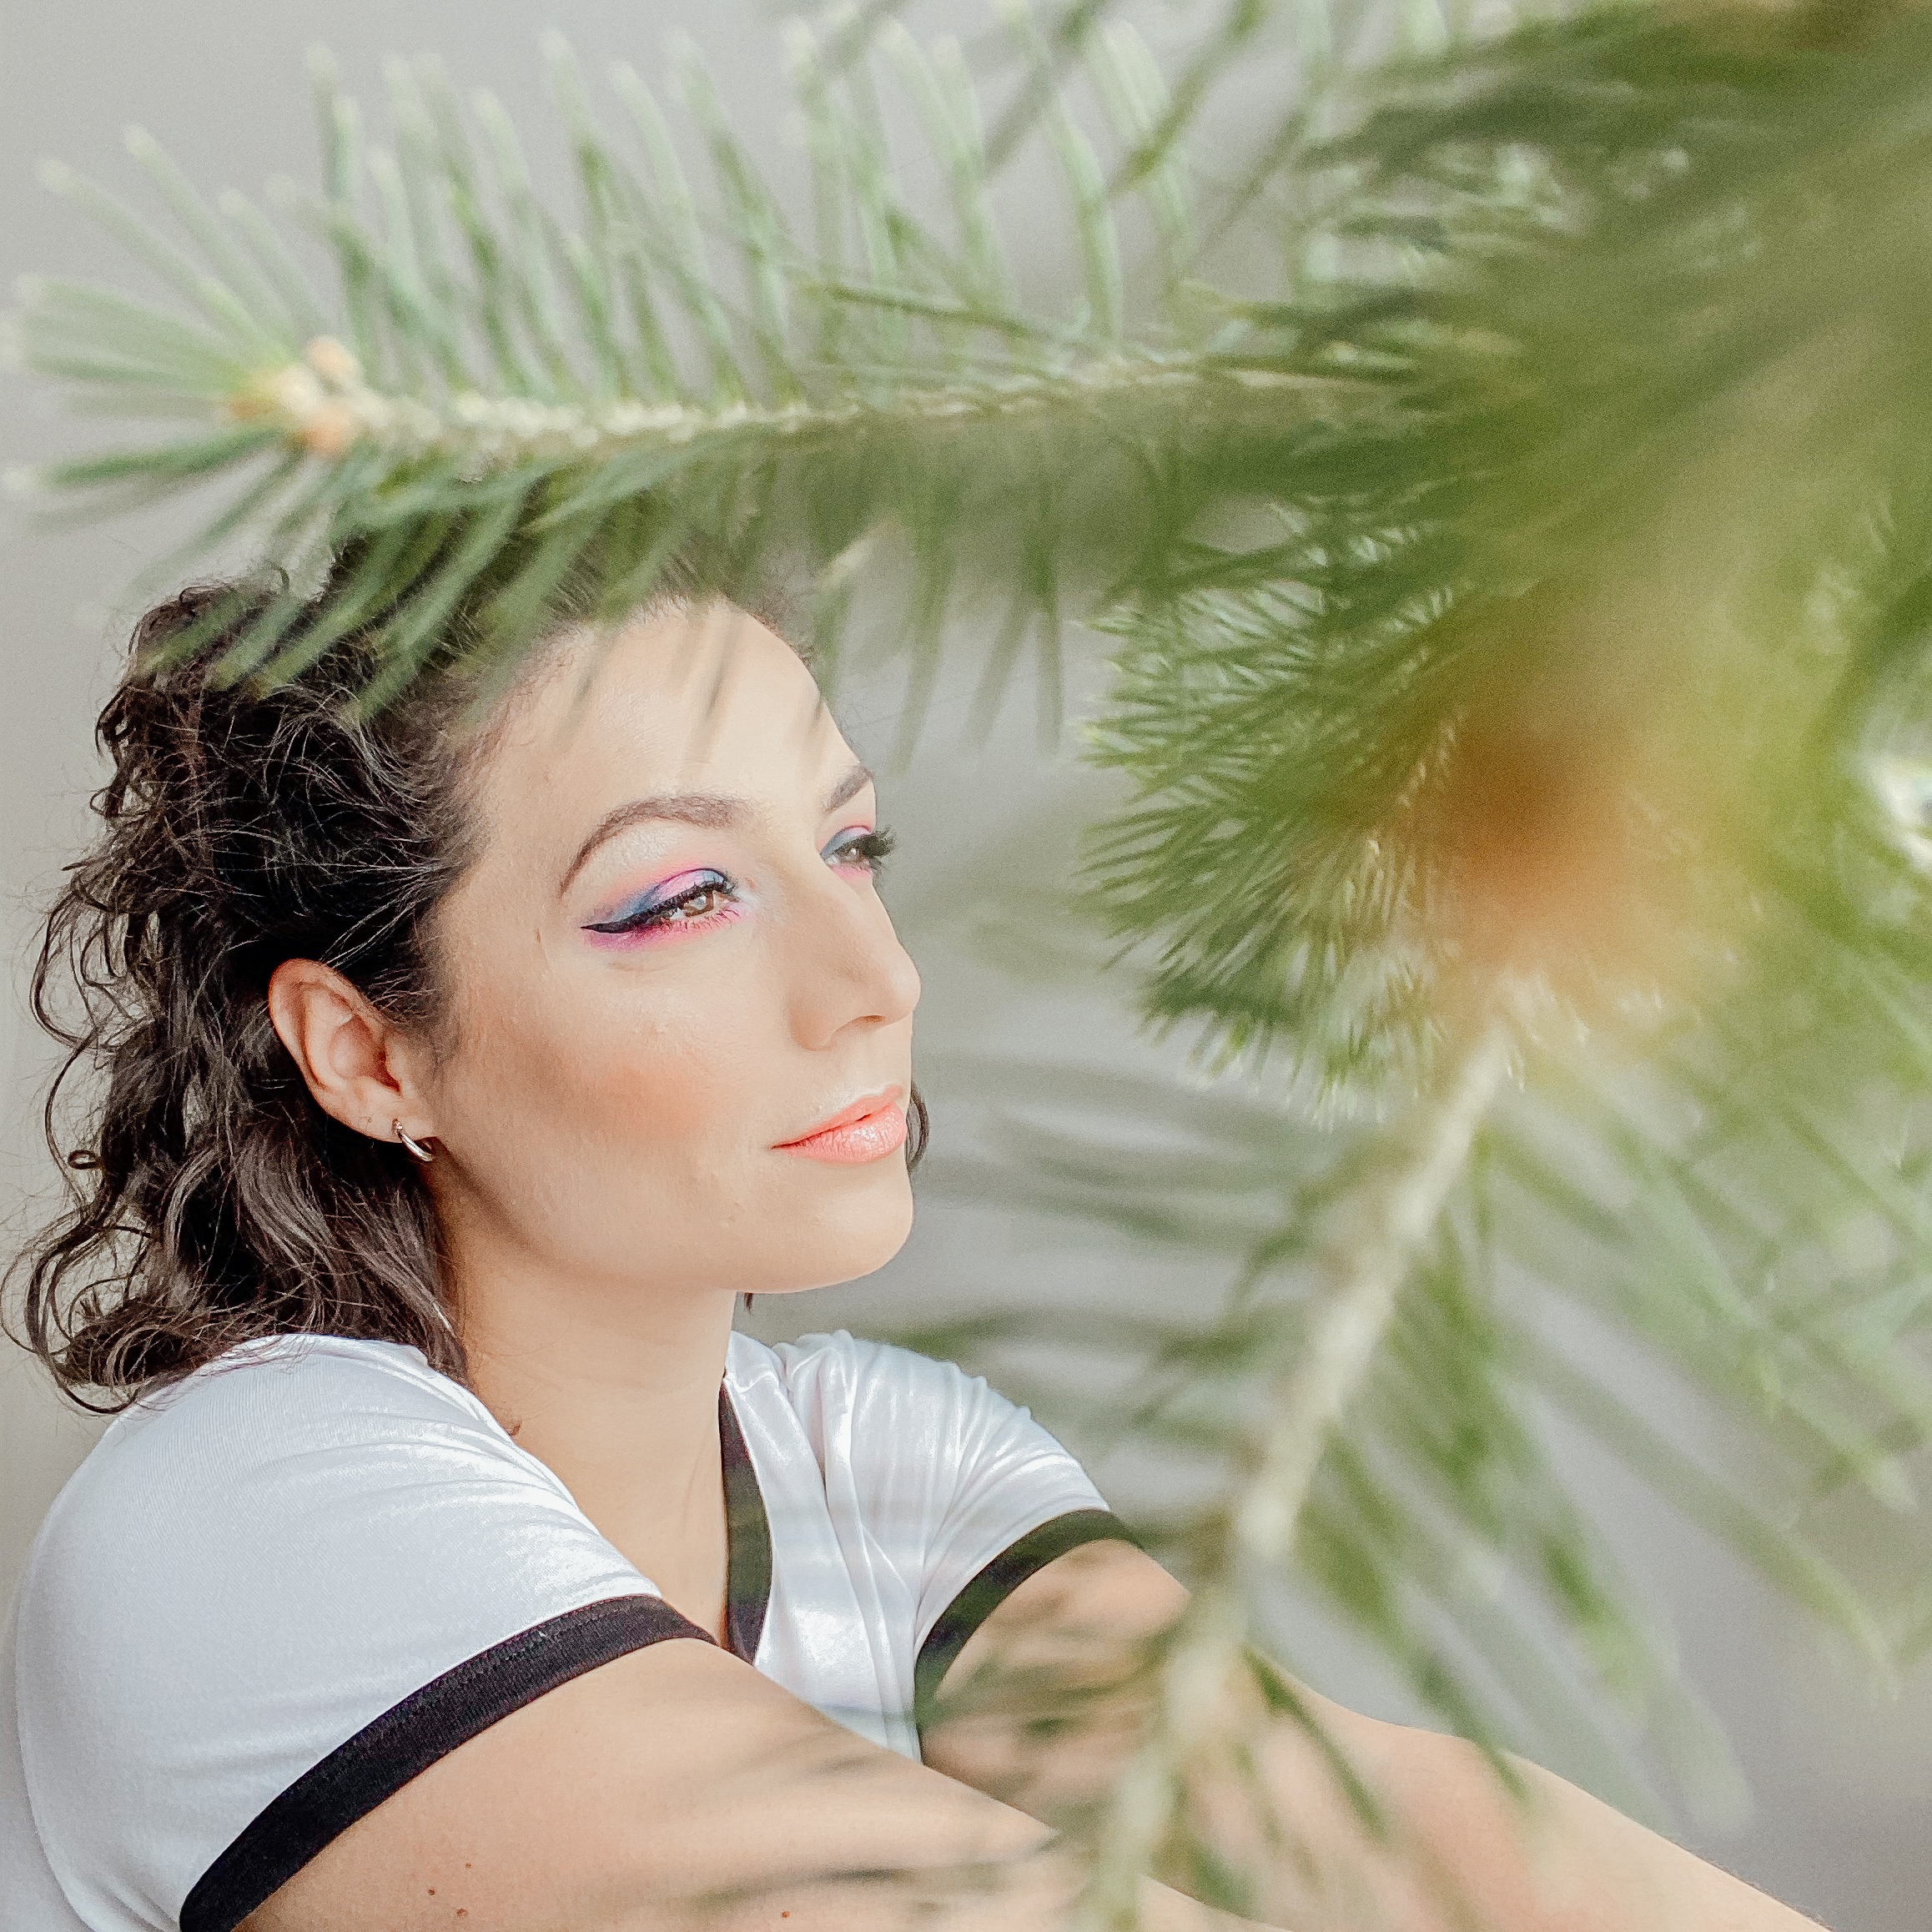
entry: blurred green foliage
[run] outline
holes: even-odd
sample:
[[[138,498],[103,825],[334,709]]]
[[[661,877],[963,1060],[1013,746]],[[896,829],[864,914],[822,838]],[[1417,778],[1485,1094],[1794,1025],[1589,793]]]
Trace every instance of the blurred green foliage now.
[[[612,136],[567,50],[550,51],[580,195],[569,214],[541,202],[508,118],[424,63],[393,67],[386,145],[317,66],[325,190],[289,207],[333,254],[338,287],[314,290],[269,217],[234,195],[211,211],[144,136],[132,144],[174,214],[176,238],[63,169],[49,179],[122,234],[173,299],[46,280],[19,319],[27,360],[89,409],[179,423],[163,440],[52,467],[39,486],[107,510],[236,475],[229,502],[163,576],[240,536],[289,576],[220,674],[279,678],[371,627],[384,652],[371,704],[425,672],[488,677],[541,631],[560,583],[589,581],[615,617],[677,570],[738,597],[802,567],[818,648],[833,669],[854,585],[888,562],[907,586],[908,743],[938,666],[986,636],[982,712],[1034,656],[1051,712],[1063,625],[1104,639],[1112,681],[1086,742],[1128,795],[1085,846],[1089,918],[1074,939],[1223,1079],[1198,1089],[1008,1064],[951,1070],[1009,1120],[1004,1162],[970,1176],[1022,1205],[1227,1260],[1227,1301],[1151,1321],[1086,1311],[1060,1345],[1132,1360],[1140,1396],[1116,1426],[1208,1470],[1205,1503],[1149,1532],[1265,1643],[1288,1574],[1385,1652],[1429,1708],[1496,1748],[1587,1733],[1592,1718],[1546,1641],[1555,1629],[1693,1783],[1713,1750],[1657,1636],[1548,1460],[1542,1418],[1559,1411],[1855,1642],[1881,1673],[1932,1645],[1912,1458],[1932,1421],[1923,1322],[1932,1240],[1932,818],[1930,363],[1932,14],[1893,4],[1615,7],[1485,29],[1427,8],[1390,17],[1241,0],[1165,68],[1102,0],[1041,18],[1009,9],[990,79],[878,7],[789,30],[812,203],[802,229],[687,48],[675,56],[676,126],[631,69],[611,73]],[[1024,294],[994,192],[1001,167],[1030,144],[1058,166],[1080,291],[1069,309]],[[1202,179],[1190,153],[1236,68],[1279,83],[1239,162]],[[1648,1356],[1698,1400],[1733,1452],[1695,1453],[1631,1399],[1616,1364]],[[1366,1310],[1373,1346],[1306,1410],[1306,1365]],[[1884,1514],[1889,1566],[1834,1562],[1857,1512]],[[893,148],[882,88],[923,133],[918,167]],[[1606,1742],[1592,1776],[1636,1805],[1634,1774]],[[326,610],[306,601],[326,561],[354,565]],[[999,1333],[1056,1341],[1045,1316],[1001,1317]],[[988,1340],[958,1326],[915,1338],[955,1350]],[[1073,1094],[1094,1127],[1044,1124]]]

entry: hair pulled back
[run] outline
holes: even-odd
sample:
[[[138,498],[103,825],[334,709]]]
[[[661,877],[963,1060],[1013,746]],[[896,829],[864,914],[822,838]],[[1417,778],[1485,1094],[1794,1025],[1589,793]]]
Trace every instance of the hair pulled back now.
[[[253,1339],[321,1332],[414,1345],[442,1373],[467,1380],[429,1195],[407,1151],[341,1125],[318,1105],[269,1019],[267,984],[285,959],[312,958],[337,969],[386,1017],[444,1055],[455,1045],[435,914],[475,854],[473,782],[520,690],[541,675],[553,644],[599,617],[596,581],[566,573],[546,601],[546,631],[480,722],[475,682],[460,670],[476,616],[460,605],[447,619],[445,655],[373,715],[360,701],[378,666],[373,641],[345,638],[288,682],[223,679],[221,661],[283,589],[193,588],[150,611],[134,629],[130,663],[96,727],[113,772],[93,802],[104,827],[51,908],[31,986],[35,1019],[67,1051],[43,1109],[47,1140],[68,1180],[66,1208],[21,1253],[23,1339],[81,1406],[114,1409]],[[709,601],[682,562],[631,615],[644,618]],[[784,585],[739,604],[783,634],[793,613]],[[908,1164],[923,1154],[928,1118],[913,1087]],[[326,583],[308,606],[308,619],[331,631],[335,591]]]
[[[113,773],[94,802],[105,828],[53,905],[31,987],[34,1016],[68,1050],[44,1109],[48,1145],[70,1172],[67,1209],[23,1255],[24,1340],[83,1406],[113,1408],[254,1337],[319,1331],[414,1344],[435,1367],[462,1379],[463,1352],[444,1302],[430,1199],[404,1150],[345,1129],[319,1109],[272,1026],[265,999],[269,975],[286,958],[312,958],[340,970],[385,1015],[441,1044],[449,1022],[434,933],[435,911],[471,857],[466,780],[480,739],[456,729],[465,695],[453,678],[432,676],[370,717],[355,702],[371,667],[354,644],[336,647],[292,682],[220,682],[210,669],[259,606],[196,638],[236,604],[234,591],[193,589],[147,614],[134,631],[132,662],[97,725]],[[90,1074],[74,1109],[88,1118],[80,1145],[62,1134],[69,1088]]]

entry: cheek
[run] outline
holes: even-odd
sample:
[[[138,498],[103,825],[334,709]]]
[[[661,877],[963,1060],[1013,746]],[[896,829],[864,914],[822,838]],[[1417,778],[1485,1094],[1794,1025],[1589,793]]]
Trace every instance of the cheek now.
[[[532,1123],[586,1153],[586,1142],[602,1143],[617,1158],[711,1152],[746,1140],[757,1109],[757,1051],[747,1037],[748,1001],[734,1001],[735,1012],[717,1012],[687,989],[611,988],[593,974],[591,985],[552,998],[527,999],[511,1023],[496,1030],[491,1081]]]
[[[683,1000],[667,1000],[639,1012],[632,1004],[607,1014],[586,1014],[571,1028],[566,1051],[557,1053],[547,1070],[561,1108],[586,1127],[591,1124],[616,1148],[687,1159],[701,1151],[712,1156],[751,1144],[761,1091],[757,1055],[744,1027]]]

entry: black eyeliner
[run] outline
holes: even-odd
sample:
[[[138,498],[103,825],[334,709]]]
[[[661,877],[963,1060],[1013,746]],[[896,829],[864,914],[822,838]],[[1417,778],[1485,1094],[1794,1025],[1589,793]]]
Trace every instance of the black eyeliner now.
[[[731,880],[721,873],[709,872],[705,883],[693,885],[670,898],[653,903],[647,899],[614,920],[586,923],[583,930],[610,934],[639,929],[699,898],[719,893],[735,898],[737,889]]]

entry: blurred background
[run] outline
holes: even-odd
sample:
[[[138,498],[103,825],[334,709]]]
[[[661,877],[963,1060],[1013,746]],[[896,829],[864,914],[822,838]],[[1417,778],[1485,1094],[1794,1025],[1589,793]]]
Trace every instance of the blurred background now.
[[[1153,1240],[1039,1210],[997,1176],[1029,1123],[1078,1122],[1127,1092],[1188,1090],[1181,1055],[1142,1041],[1067,908],[1078,828],[1106,797],[1106,780],[1075,765],[1074,728],[1099,674],[1099,652],[1067,665],[1067,731],[1045,747],[1029,680],[1017,681],[990,726],[974,712],[975,668],[957,653],[942,675],[917,752],[896,768],[897,686],[857,670],[837,699],[858,751],[885,768],[885,814],[901,838],[888,896],[925,978],[921,1071],[937,1134],[913,1240],[891,1267],[860,1285],[758,1306],[747,1324],[769,1339],[836,1326],[901,1330],[1009,1308],[1128,1311],[1215,1302],[1230,1265],[1212,1244]],[[118,254],[34,181],[35,162],[52,154],[132,193],[120,138],[129,122],[147,126],[204,190],[313,171],[304,50],[318,41],[335,50],[350,90],[375,98],[384,54],[434,50],[460,87],[496,90],[556,179],[559,157],[543,148],[539,34],[559,28],[591,69],[621,56],[650,75],[667,33],[687,31],[703,48],[734,120],[783,180],[789,113],[777,13],[747,0],[634,6],[569,0],[538,10],[501,0],[257,1],[244,9],[182,0],[164,9],[86,0],[60,8],[11,3],[1,13],[0,189],[7,273],[123,275]],[[1602,1453],[1552,1420],[1552,1452],[1669,1632],[1685,1676],[1731,1738],[1749,1794],[1713,1787],[1701,1814],[1676,1823],[1696,1848],[1844,1932],[1924,1932],[1932,1920],[1932,1670],[1896,1696],[1884,1693],[1740,1563]],[[65,532],[33,527],[10,505],[0,551],[0,925],[11,980],[0,1023],[7,1075],[0,1137],[0,1190],[8,1226],[29,1222],[52,1181],[37,1112],[51,1059],[24,1007],[38,908],[87,834],[87,796],[99,777],[89,733],[129,624],[125,586],[187,523],[174,512]],[[98,1428],[63,1406],[18,1351],[0,1351],[0,1591],[10,1594],[40,1516]],[[961,1352],[1043,1411],[1122,1507],[1161,1497],[1175,1473],[1104,1450],[1094,1423],[1108,1394],[1104,1362],[1077,1401],[1062,1374],[1037,1398],[1026,1360]],[[1284,1645],[1290,1663],[1330,1696],[1399,1718],[1415,1715],[1376,1660],[1312,1607]],[[0,445],[10,465],[71,452],[83,437],[41,385],[13,378],[0,387]],[[1676,1391],[1633,1353],[1625,1392],[1636,1407],[1695,1429]],[[956,33],[971,48],[989,17],[969,0],[911,10],[915,31]],[[1034,286],[1078,278],[1040,226],[1038,258],[1019,265]],[[1184,11],[1136,10],[1155,47],[1187,29]],[[1023,170],[1005,184],[1016,204],[1031,191]]]

